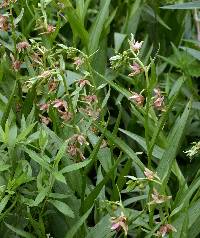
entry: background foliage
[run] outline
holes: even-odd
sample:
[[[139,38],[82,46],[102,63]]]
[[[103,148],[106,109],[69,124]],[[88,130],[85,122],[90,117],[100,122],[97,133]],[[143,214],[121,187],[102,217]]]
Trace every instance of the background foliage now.
[[[199,43],[200,38],[199,1],[189,2],[185,1],[115,0],[64,0],[60,1],[48,0],[5,0],[1,2],[0,17],[0,155],[0,234],[2,238],[23,237],[91,238],[116,237],[152,237],[156,236],[169,237],[199,237],[200,229],[200,199],[199,142],[200,124],[199,81],[200,71],[199,62],[200,58]],[[138,52],[131,52],[129,42],[132,33],[136,41],[143,42]],[[132,72],[135,62],[139,63],[139,73]],[[156,107],[155,99],[161,99],[161,107]],[[137,101],[139,95],[145,101]]]

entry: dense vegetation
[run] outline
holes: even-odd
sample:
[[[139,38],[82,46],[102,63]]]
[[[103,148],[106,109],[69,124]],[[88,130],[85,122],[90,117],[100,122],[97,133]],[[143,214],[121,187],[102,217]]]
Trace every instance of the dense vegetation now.
[[[0,238],[24,237],[29,238],[77,238],[94,238],[125,237],[148,238],[153,237],[194,238],[200,236],[200,163],[199,159],[200,141],[200,98],[199,89],[200,63],[200,1],[112,0],[3,0],[0,4],[0,175]]]

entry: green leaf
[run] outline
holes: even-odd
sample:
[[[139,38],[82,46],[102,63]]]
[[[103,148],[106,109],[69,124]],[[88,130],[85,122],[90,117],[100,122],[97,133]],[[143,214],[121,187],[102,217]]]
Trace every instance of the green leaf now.
[[[200,60],[200,51],[198,50],[187,47],[179,47],[189,54],[198,60]]]
[[[60,170],[59,172],[63,174],[66,173],[78,170],[88,165],[92,160],[85,160],[85,161],[77,163],[70,165],[67,166]]]
[[[114,145],[118,146],[121,150],[129,156],[143,171],[145,167],[144,165],[137,156],[135,152],[122,140],[116,136],[113,136],[112,133],[111,133],[107,130],[98,124],[95,123],[95,125],[104,135],[110,142],[114,143]]]
[[[18,143],[26,139],[26,138],[32,130],[36,124],[37,123],[34,123],[30,125],[17,136],[17,141],[16,142]]]
[[[65,203],[57,200],[49,200],[50,203],[57,209],[66,216],[73,218],[74,218],[74,213],[70,207]]]
[[[88,43],[88,33],[85,29],[83,23],[77,14],[75,9],[73,7],[70,1],[68,0],[62,0],[62,1],[65,5],[66,9],[65,10],[67,17],[67,18],[74,33],[75,34],[79,35],[79,36],[84,44],[86,46]]]
[[[131,138],[139,144],[144,150],[146,153],[147,149],[146,142],[144,138],[129,131],[121,129],[118,130],[120,131]],[[162,157],[164,150],[159,147],[160,146],[155,145],[155,146],[152,153],[153,156],[160,159]]]
[[[93,206],[93,203],[96,198],[97,198],[103,187],[109,180],[112,174],[118,165],[120,161],[120,159],[118,159],[113,166],[107,173],[104,177],[104,179],[97,185],[96,186],[88,196],[85,200],[83,205],[84,209],[83,209],[85,212]]]
[[[79,218],[77,222],[73,225],[67,233],[65,237],[66,238],[73,238],[76,233],[77,233],[79,229],[83,224],[88,217],[91,212],[93,208],[93,205],[83,216]]]
[[[159,177],[162,179],[164,184],[166,184],[170,173],[171,171],[171,167],[176,156],[185,128],[187,124],[187,122],[189,115],[191,107],[191,102],[189,102],[185,108],[185,109],[180,119],[178,120],[170,134],[168,138],[168,146],[165,151],[157,168],[157,172]]]
[[[23,16],[24,12],[24,8],[22,8],[20,14],[19,15],[14,21],[15,26],[20,22]]]
[[[47,187],[48,188],[43,188],[38,194],[36,197],[32,206],[37,206],[44,200],[48,193],[49,188]]]
[[[103,217],[95,226],[90,229],[90,231],[86,237],[87,238],[109,238],[113,237],[114,233],[111,229],[109,225],[108,226],[109,222],[111,224],[110,220],[108,219],[111,218],[107,215],[108,216]]]
[[[38,155],[38,154],[31,150],[26,148],[24,148],[24,150],[31,158],[32,159],[40,165],[45,168],[49,171],[50,171],[50,166],[46,161],[46,160]]]
[[[11,110],[14,98],[16,89],[17,87],[16,88],[17,84],[16,81],[15,81],[11,94],[9,98],[9,100],[7,104],[3,115],[1,121],[1,125],[3,129],[4,127],[6,122],[8,118],[10,111]]]
[[[127,35],[125,34],[120,33],[116,32],[114,34],[114,39],[115,49],[117,53],[120,49]]]
[[[169,5],[161,7],[161,8],[166,9],[181,9],[185,10],[196,9],[200,8],[200,1],[197,1],[193,2],[181,3],[179,4]]]
[[[9,224],[5,223],[6,226],[11,230],[18,235],[22,236],[20,237],[29,238],[35,238],[35,236],[33,236],[33,235],[18,228],[16,228]]]
[[[59,150],[55,158],[54,162],[54,166],[57,167],[59,163],[66,151],[66,147],[68,143],[69,142],[64,142],[60,149]]]
[[[1,214],[8,202],[10,198],[10,195],[6,195],[5,198],[4,196],[0,203],[0,214]]]
[[[57,180],[65,184],[66,184],[66,180],[62,173],[60,172],[54,172],[53,174],[56,179]]]
[[[99,12],[95,21],[92,26],[90,33],[90,35],[88,45],[89,53],[91,54],[95,52],[98,48],[100,39],[104,25],[109,13],[109,9],[110,1],[112,0],[107,0],[103,2],[102,3],[102,7]]]

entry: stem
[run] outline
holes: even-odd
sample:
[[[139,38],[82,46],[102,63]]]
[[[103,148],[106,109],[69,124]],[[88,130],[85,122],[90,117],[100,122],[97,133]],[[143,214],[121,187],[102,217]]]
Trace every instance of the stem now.
[[[150,152],[150,148],[149,131],[149,117],[150,101],[150,94],[151,92],[149,90],[149,82],[148,71],[149,70],[145,69],[145,75],[147,87],[146,88],[147,92],[146,103],[145,122],[144,121],[145,133],[145,137],[147,148],[148,164],[148,168],[151,168],[151,161],[152,157]]]
[[[12,12],[12,7],[10,7],[11,22],[12,37],[14,45],[14,57],[16,58],[17,51],[16,40],[16,34],[15,29],[14,18]]]

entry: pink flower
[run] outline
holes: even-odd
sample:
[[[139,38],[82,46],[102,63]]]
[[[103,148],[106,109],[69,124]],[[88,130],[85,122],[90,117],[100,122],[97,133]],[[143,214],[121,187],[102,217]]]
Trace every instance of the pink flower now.
[[[111,230],[114,230],[118,232],[119,230],[123,229],[125,233],[126,236],[128,232],[127,218],[122,212],[121,215],[118,217],[112,217],[111,220],[112,223]]]
[[[74,59],[74,63],[73,63],[76,67],[76,69],[77,71],[84,62],[84,60],[83,59],[79,57],[75,57]]]
[[[148,180],[153,180],[155,178],[159,179],[159,178],[156,173],[152,171],[147,168],[145,168],[144,173],[144,174]]]
[[[84,100],[88,102],[88,103],[97,102],[98,100],[96,95],[88,95],[84,97]]]
[[[39,117],[41,118],[41,122],[46,125],[48,125],[51,121],[52,120],[48,117],[42,116],[40,113]]]
[[[86,85],[92,86],[88,80],[84,79],[80,79],[78,82],[78,83],[80,87],[84,87]]]
[[[149,203],[149,205],[154,204],[160,204],[165,202],[172,198],[171,196],[167,196],[159,194],[157,190],[154,188],[153,190],[153,194],[152,192],[151,196],[153,200]]]
[[[8,17],[6,16],[0,15],[0,30],[5,31],[9,30],[8,29]]]
[[[134,76],[140,74],[143,70],[139,64],[135,63],[132,64],[134,65],[130,65],[130,66],[132,70],[132,72],[127,76]]]
[[[19,42],[17,45],[17,49],[19,53],[23,50],[28,48],[30,46],[28,42],[24,41],[23,42]]]
[[[12,69],[13,67],[14,71],[16,71],[16,72],[20,70],[21,66],[21,62],[19,60],[15,59],[13,55],[11,53],[10,55],[12,62]]]
[[[170,224],[166,224],[162,225],[156,235],[160,237],[166,237],[164,236],[171,232],[177,232],[176,228],[174,227]]]
[[[133,92],[133,95],[128,98],[131,100],[133,99],[138,106],[143,106],[144,101],[144,97],[142,95],[135,92]]]
[[[130,49],[135,53],[135,52],[138,53],[142,46],[143,42],[142,40],[141,42],[135,41],[135,40],[132,34],[131,39],[132,40],[129,40]]]
[[[47,103],[43,103],[39,105],[39,108],[42,112],[43,110],[47,111],[49,107],[49,104]]]
[[[54,108],[62,109],[66,109],[67,107],[67,105],[65,101],[61,99],[55,99],[52,103]]]
[[[161,94],[161,90],[159,88],[155,88],[157,89],[154,89],[155,97],[154,96],[154,101],[153,103],[155,108],[162,111],[164,110],[164,98]]]

